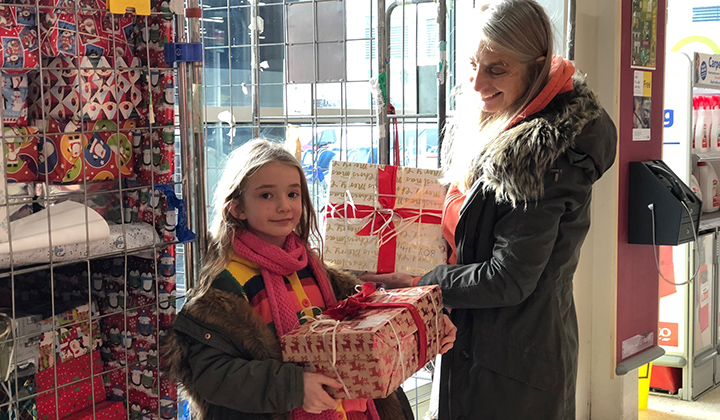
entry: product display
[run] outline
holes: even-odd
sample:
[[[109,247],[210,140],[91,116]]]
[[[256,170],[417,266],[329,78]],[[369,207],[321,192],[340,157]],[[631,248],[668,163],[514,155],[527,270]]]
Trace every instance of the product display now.
[[[440,171],[436,170],[333,161],[330,174],[328,202],[325,214],[324,247],[323,259],[343,269],[386,273],[401,272],[416,275],[424,274],[438,265],[446,263],[447,255],[447,244],[441,233],[442,212],[446,189],[439,183]]]
[[[316,321],[305,324],[280,338],[284,361],[294,362],[307,371],[318,372],[342,382],[342,388],[330,394],[335,398],[383,398],[391,393],[439,352],[439,340],[443,330],[442,297],[438,286],[429,286],[401,289],[375,291],[371,283],[365,283],[362,292],[338,303],[336,307],[327,309]]]
[[[698,181],[703,199],[702,211],[705,213],[712,212],[720,210],[720,197],[718,194],[718,177],[713,167],[702,161],[698,163],[697,173],[699,177]]]
[[[159,342],[176,314],[175,247],[166,243],[188,239],[183,201],[175,196],[173,181],[175,168],[175,70],[164,61],[164,44],[175,41],[176,18],[167,1],[152,1],[152,16],[109,12],[106,0],[17,0],[0,6],[0,67],[3,113],[0,128],[4,133],[0,165],[5,181],[0,186],[0,271],[0,307],[21,315],[24,337],[11,343],[16,362],[7,373],[22,378],[10,393],[0,386],[0,420],[70,420],[173,419],[177,415],[177,387],[159,373]]]

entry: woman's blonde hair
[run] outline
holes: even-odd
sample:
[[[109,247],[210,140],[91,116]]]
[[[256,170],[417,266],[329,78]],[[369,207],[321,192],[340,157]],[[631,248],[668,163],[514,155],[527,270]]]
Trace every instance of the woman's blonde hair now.
[[[311,236],[319,237],[317,221],[310,197],[307,183],[301,163],[280,144],[263,139],[257,139],[245,143],[230,154],[219,182],[216,187],[213,200],[214,216],[209,228],[208,248],[203,256],[203,261],[198,284],[188,293],[192,296],[202,295],[208,290],[215,277],[222,272],[231,261],[233,253],[233,243],[236,232],[248,229],[246,221],[238,219],[229,212],[233,202],[241,199],[249,178],[267,163],[280,162],[297,168],[300,177],[302,204],[303,211],[295,231],[309,249],[309,243]]]
[[[545,87],[552,64],[553,50],[553,34],[551,21],[542,6],[533,0],[495,0],[476,6],[478,25],[475,38],[468,44],[473,56],[477,53],[479,47],[505,54],[526,65],[525,81],[528,88],[520,98],[503,111],[492,113],[482,111],[477,102],[477,94],[473,89],[472,84],[466,82],[456,87],[453,92],[456,108],[455,115],[448,125],[446,135],[450,151],[445,151],[444,166],[447,181],[456,182],[465,189],[469,189],[475,181],[475,175],[471,169],[473,161],[477,158],[487,144],[503,131],[507,126]],[[463,153],[453,154],[451,150],[459,150]]]

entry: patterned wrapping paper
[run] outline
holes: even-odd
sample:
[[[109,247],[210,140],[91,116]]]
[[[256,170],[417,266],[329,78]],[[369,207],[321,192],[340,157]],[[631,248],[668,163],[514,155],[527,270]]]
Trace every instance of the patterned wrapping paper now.
[[[149,137],[144,135],[138,138],[134,138],[133,150],[135,165],[137,169],[138,181],[143,185],[150,185],[167,184],[173,182],[173,175],[175,164],[175,134],[174,127],[163,127],[152,130]]]
[[[58,417],[63,418],[91,406],[96,402],[104,401],[106,397],[102,379],[100,375],[103,371],[103,366],[99,352],[95,351],[91,353],[56,366],[57,376],[53,370],[40,371],[36,376],[37,389],[39,393],[36,398],[38,416],[39,420],[51,420],[56,418],[56,397],[54,389],[57,385],[57,393]],[[91,372],[94,376],[91,381]],[[91,370],[91,359],[92,361],[92,373]]]
[[[46,136],[41,138],[39,146],[39,180],[44,181],[47,174],[47,181],[54,183],[79,183],[83,181],[101,181],[133,176],[134,172],[132,149],[132,139],[135,134],[135,121],[123,121],[119,129],[114,121],[103,120],[92,123],[86,122],[83,133],[79,124],[69,122],[64,124],[49,119],[46,130]]]
[[[63,122],[81,119],[88,121],[109,120],[134,120],[147,113],[142,90],[140,63],[138,58],[124,59],[115,59],[103,57],[95,58],[84,57],[80,58],[57,57],[50,59],[45,59],[42,74],[38,77],[33,75],[30,84],[30,105],[29,109],[30,119],[34,121],[50,118]]]
[[[40,2],[40,13],[42,17],[39,25],[42,55],[46,57],[56,57],[60,56],[71,57],[83,56],[128,58],[134,56],[136,18],[132,14],[114,15],[108,12],[103,0],[78,0],[77,16],[74,12],[75,0],[54,0]]]
[[[67,417],[66,420],[122,420],[126,418],[126,410],[124,405],[122,402],[114,401],[103,401],[79,411]]]
[[[110,225],[110,236],[104,240],[93,241],[88,244],[84,243],[56,246],[51,249],[40,249],[21,252],[13,254],[13,261],[16,267],[28,264],[36,264],[50,261],[50,254],[55,262],[70,261],[94,257],[127,249],[129,251],[159,243],[160,240],[154,228],[146,223],[131,223],[123,225]],[[0,255],[0,268],[10,268],[10,254]]]
[[[142,86],[149,86],[149,90],[143,90],[143,103],[152,104],[150,109],[143,108],[140,120],[142,126],[174,126],[174,105],[175,101],[174,94],[175,77],[172,69],[153,69],[148,72],[142,71]]]
[[[280,338],[283,360],[296,363],[308,371],[314,371],[339,380],[345,386],[331,395],[336,398],[385,398],[438,353],[440,336],[443,331],[442,298],[439,286],[429,286],[373,292],[367,283],[362,293],[338,304],[349,312],[346,320],[334,321],[324,314],[313,322],[304,324],[297,329]],[[364,303],[380,304],[380,308],[359,309],[353,316],[350,302],[359,295]],[[422,327],[416,323],[411,309],[388,306],[397,303],[413,305]]]
[[[35,7],[7,6],[0,6],[0,39],[2,50],[0,57],[0,65],[5,73],[18,74],[26,73],[38,65],[39,56],[38,33],[35,18]]]
[[[59,329],[55,330],[52,317],[41,320],[42,335],[39,345],[39,354],[38,371],[50,370],[54,366],[56,358],[60,362],[67,362],[75,358],[79,358],[102,345],[99,325],[97,321],[90,322],[90,315],[97,316],[95,305],[85,304],[59,314],[55,318],[57,325]],[[62,275],[59,276],[58,283],[62,280]],[[58,284],[59,289],[64,287]]]
[[[175,289],[174,266],[174,247],[170,246],[157,254],[158,267],[154,255],[128,255],[127,259],[118,257],[93,261],[91,267],[91,281],[94,300],[100,302],[100,310],[103,315],[103,331],[104,345],[101,351],[107,372],[104,376],[105,389],[111,400],[122,401],[128,400],[132,414],[146,415],[156,419],[158,410],[158,399],[166,414],[174,412],[177,392],[174,384],[166,379],[158,376],[158,343],[159,337],[158,324],[161,328],[170,324],[175,311],[167,304],[172,303],[165,296]]]
[[[4,104],[3,113],[3,121],[4,127],[24,127],[28,125],[28,78],[26,74],[6,74],[2,73],[2,96]]]
[[[139,17],[136,27],[136,54],[144,63],[148,63],[150,68],[166,68],[173,67],[165,62],[164,53],[164,45],[169,42],[175,39],[175,28],[172,13],[165,13],[161,15],[154,15]]]
[[[441,174],[440,170],[433,170],[337,161],[332,161],[328,201],[325,217],[324,242],[324,259],[343,269],[389,273],[402,272],[414,275],[422,275],[447,261],[447,244],[442,235],[441,228],[442,211],[446,190],[438,180]]]
[[[3,147],[7,179],[8,182],[29,182],[37,180],[38,176],[38,147],[39,139],[36,128],[31,127],[4,127],[4,147]]]

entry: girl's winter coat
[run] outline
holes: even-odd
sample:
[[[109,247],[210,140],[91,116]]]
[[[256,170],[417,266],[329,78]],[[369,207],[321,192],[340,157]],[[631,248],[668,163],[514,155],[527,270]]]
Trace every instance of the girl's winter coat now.
[[[419,280],[419,285],[441,285],[444,304],[452,309],[450,316],[458,330],[454,348],[442,357],[439,420],[460,419],[496,419],[575,420],[575,388],[578,360],[578,331],[572,283],[581,248],[590,224],[591,186],[614,162],[617,138],[614,124],[583,81],[575,78],[573,90],[556,96],[543,110],[504,132],[510,140],[486,149],[485,159],[473,169],[481,176],[467,194],[455,233],[458,264],[439,266]],[[544,195],[534,200],[539,189],[544,187]],[[507,201],[516,201],[517,207],[511,206]],[[505,201],[495,199],[500,195],[506,197]]]
[[[239,282],[230,276],[218,276],[206,293],[187,302],[175,320],[173,329],[168,332],[163,347],[163,367],[171,377],[181,383],[191,403],[195,420],[250,420],[289,419],[287,412],[303,405],[303,372],[300,367],[283,362],[279,342],[275,334],[254,310],[243,295]],[[399,389],[384,400],[374,400],[382,420],[412,420],[412,412],[403,391]],[[328,275],[338,300],[353,294],[357,279],[339,271],[329,269]]]

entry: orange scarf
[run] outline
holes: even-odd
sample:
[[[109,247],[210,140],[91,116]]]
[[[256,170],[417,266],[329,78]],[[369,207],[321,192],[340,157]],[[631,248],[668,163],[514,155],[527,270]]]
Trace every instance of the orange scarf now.
[[[574,65],[570,61],[559,56],[553,56],[551,68],[548,78],[548,82],[541,92],[533,99],[531,103],[512,120],[506,128],[510,128],[530,116],[544,109],[556,95],[573,90],[573,84],[572,77],[575,71]]]

